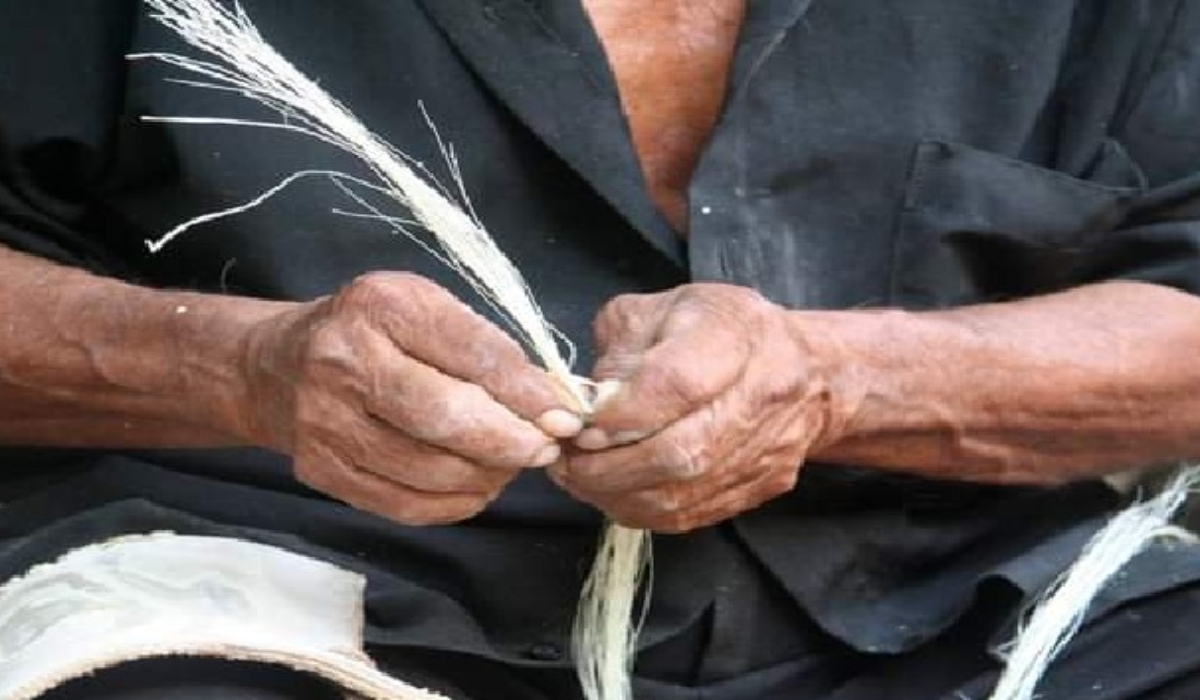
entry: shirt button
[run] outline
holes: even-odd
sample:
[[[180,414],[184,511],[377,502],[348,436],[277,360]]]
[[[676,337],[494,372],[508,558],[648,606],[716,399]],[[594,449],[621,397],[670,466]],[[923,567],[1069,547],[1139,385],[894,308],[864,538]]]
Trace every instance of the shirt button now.
[[[528,658],[538,661],[553,662],[561,661],[564,656],[562,648],[555,644],[544,642],[540,642],[531,645],[525,650],[524,655]]]

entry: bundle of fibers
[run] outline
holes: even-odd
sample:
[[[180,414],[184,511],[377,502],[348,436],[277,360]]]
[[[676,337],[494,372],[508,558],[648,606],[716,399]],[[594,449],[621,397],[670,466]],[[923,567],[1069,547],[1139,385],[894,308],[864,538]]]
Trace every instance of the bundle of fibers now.
[[[196,225],[256,207],[301,177],[322,176],[331,180],[366,211],[358,215],[378,219],[417,242],[463,277],[585,411],[591,407],[585,384],[570,372],[570,354],[560,346],[561,335],[548,323],[519,271],[505,256],[471,210],[452,150],[437,137],[463,203],[458,205],[430,173],[363,125],[353,114],[268,44],[237,1],[228,7],[213,0],[146,0],[155,18],[209,58],[199,59],[172,53],[132,54],[131,59],[157,59],[193,75],[176,83],[239,94],[276,112],[279,122],[202,116],[155,116],[152,120],[180,124],[234,125],[286,130],[314,138],[355,156],[371,173],[373,181],[338,172],[311,170],[294,173],[249,202],[184,223],[148,245],[156,251]],[[640,617],[635,612],[649,560],[649,533],[610,524],[601,540],[597,556],[582,593],[574,631],[575,663],[588,700],[629,700],[630,673]],[[385,216],[354,188],[365,188],[392,200],[412,213],[412,220]],[[409,226],[422,227],[433,240],[429,242]]]
[[[1109,581],[1125,567],[1128,562],[1156,541],[1167,539],[1194,541],[1195,537],[1191,532],[1172,524],[1172,519],[1200,481],[1200,465],[1180,467],[1156,497],[1132,505],[1115,515],[1089,541],[1076,561],[1053,582],[1034,604],[1015,638],[1008,645],[1005,668],[989,700],[1033,700],[1038,684],[1051,664],[1077,632],[1091,604]]]

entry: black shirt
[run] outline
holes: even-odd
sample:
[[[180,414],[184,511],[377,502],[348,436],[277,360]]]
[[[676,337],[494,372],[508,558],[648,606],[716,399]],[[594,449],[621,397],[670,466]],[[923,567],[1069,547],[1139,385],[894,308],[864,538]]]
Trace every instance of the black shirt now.
[[[541,0],[243,0],[267,39],[386,139],[438,171],[439,155],[418,100],[454,147],[476,211],[527,278],[551,320],[575,339],[589,365],[589,320],[603,301],[619,293],[660,289],[692,280],[719,280],[756,287],[775,301],[795,308],[934,307],[1008,299],[1116,277],[1137,278],[1200,292],[1200,5],[1182,0],[973,0],[752,0],[737,50],[727,102],[689,188],[691,229],[685,246],[648,199],[600,46],[578,3]],[[368,269],[406,269],[426,274],[469,300],[470,291],[417,246],[370,223],[334,215],[348,203],[331,183],[307,180],[255,211],[196,230],[155,256],[143,244],[184,219],[247,200],[294,171],[314,167],[361,171],[348,157],[296,135],[258,130],[145,123],[140,115],[268,116],[245,100],[167,82],[179,73],[152,62],[126,63],[125,53],[181,49],[180,42],[128,0],[11,1],[5,7],[0,43],[0,71],[0,243],[140,283],[287,299],[325,295]],[[521,478],[484,515],[455,527],[399,527],[332,502],[297,485],[280,456],[250,450],[94,453],[12,452],[1,459],[10,504],[0,511],[0,579],[78,544],[125,532],[164,528],[241,536],[314,554],[368,574],[368,642],[455,649],[521,663],[567,663],[537,650],[562,645],[600,519],[535,473]],[[808,465],[795,492],[722,526],[684,536],[656,538],[655,596],[643,643],[650,647],[705,620],[708,650],[730,674],[788,650],[779,640],[801,613],[856,649],[892,652],[912,647],[950,625],[986,581],[1004,581],[1030,593],[1066,564],[1117,498],[1099,483],[1046,490],[938,483],[834,465]],[[1185,557],[1170,576],[1124,584],[1131,593],[1169,586],[1199,569]],[[779,634],[754,635],[751,614]]]

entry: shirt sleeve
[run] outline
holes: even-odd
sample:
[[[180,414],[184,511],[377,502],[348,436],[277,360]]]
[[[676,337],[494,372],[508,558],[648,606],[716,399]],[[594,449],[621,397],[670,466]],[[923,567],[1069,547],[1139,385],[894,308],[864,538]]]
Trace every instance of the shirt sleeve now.
[[[1124,278],[1148,281],[1200,294],[1200,3],[1183,0],[1177,3],[1170,28],[1146,73],[1145,79],[1132,86],[1135,91],[1130,108],[1116,119],[1113,135],[1144,174],[1146,188],[1135,198],[1123,226],[1100,241],[1094,256],[1094,279]]]
[[[124,55],[134,19],[135,3],[118,0],[0,0],[0,145],[0,244],[67,264],[112,273],[120,266],[115,255],[104,246],[103,226],[94,220],[92,203],[98,199],[106,171],[112,166],[113,140],[122,106],[122,88],[126,71]]]

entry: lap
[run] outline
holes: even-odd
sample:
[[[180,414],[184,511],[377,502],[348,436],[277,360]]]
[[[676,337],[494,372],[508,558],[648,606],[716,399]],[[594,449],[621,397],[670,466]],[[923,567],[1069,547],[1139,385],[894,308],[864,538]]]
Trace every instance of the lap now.
[[[1200,697],[1200,582],[1183,566],[1161,566],[1168,560],[1199,555],[1195,549],[1189,552],[1163,550],[1131,565],[1119,587],[1135,590],[1138,577],[1162,578],[1151,592],[1115,600],[1110,597],[1099,602],[1100,614],[1088,621],[1046,673],[1035,693],[1039,700],[1194,700]],[[983,593],[973,609],[940,637],[908,653],[887,656],[851,653],[827,647],[821,658],[805,667],[805,672],[771,689],[748,687],[740,692],[699,694],[706,700],[739,700],[752,697],[768,700],[816,696],[826,700],[986,700],[994,689],[1002,667],[992,651],[1000,631],[1009,625],[1019,605],[1017,598],[994,590]],[[810,694],[806,691],[818,680],[824,685]]]
[[[999,666],[986,650],[989,638],[1007,613],[1007,605],[981,605],[942,637],[911,653],[893,656],[860,655],[829,646],[784,664],[698,687],[640,678],[634,685],[638,700],[677,700],[700,698],[707,700],[791,700],[797,697],[820,697],[829,700],[985,700],[995,685]],[[1200,583],[1192,583],[1118,606],[1084,628],[1050,670],[1038,690],[1038,700],[1191,700],[1200,696]],[[283,668],[208,659],[164,659],[130,663],[71,683],[42,697],[50,700],[342,700],[341,691],[318,679]],[[386,670],[417,685],[441,692],[454,700],[503,697],[519,700],[570,700],[579,695],[569,670],[512,667],[473,657],[432,652],[398,652],[379,659]]]
[[[1038,700],[1192,700],[1200,696],[1200,577],[1197,573],[1200,546],[1162,544],[1152,548],[1129,564],[1106,588],[1095,602],[1084,625],[1050,666],[1035,690]],[[975,648],[968,656],[974,674],[959,685],[924,694],[891,693],[890,700],[982,700],[989,698],[1001,672],[1000,663],[986,650],[1009,637],[995,631],[1012,628],[1015,606],[1005,615],[1002,605],[993,620],[976,619],[976,633],[956,638],[955,630],[921,649],[882,666],[897,676],[920,677],[928,668],[948,668],[955,656],[963,657],[962,647]],[[835,696],[838,700],[873,700],[890,696],[866,694]]]
[[[1038,700],[1193,700],[1200,696],[1200,582],[1190,583],[1118,606],[1084,627],[1050,668],[1037,689]],[[995,681],[994,674],[986,674],[954,697],[973,700],[985,698]]]

